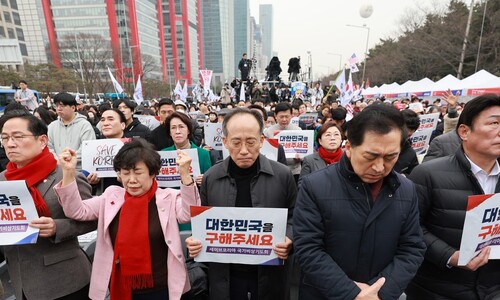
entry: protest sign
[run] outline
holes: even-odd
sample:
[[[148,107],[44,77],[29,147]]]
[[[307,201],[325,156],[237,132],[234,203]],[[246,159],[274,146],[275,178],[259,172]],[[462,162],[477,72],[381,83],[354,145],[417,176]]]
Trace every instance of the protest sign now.
[[[292,117],[290,121],[291,126],[292,125],[299,126],[299,117]]]
[[[433,130],[434,129],[430,128],[429,129],[425,129],[420,131],[416,131],[410,138],[410,142],[412,147],[415,151],[417,155],[421,154],[425,154],[429,145],[430,139],[432,135]]]
[[[296,81],[291,83],[291,94],[292,96],[295,95],[305,94],[306,86],[307,85],[303,82]]]
[[[96,173],[98,177],[102,178],[107,177],[117,177],[113,167],[113,161],[115,156],[121,148],[129,139],[99,139],[97,140],[87,140],[82,142],[82,171],[85,173]]]
[[[302,158],[308,155],[313,153],[314,139],[314,130],[284,130],[277,133],[276,137],[279,143],[284,147],[286,158],[295,158],[297,153]]]
[[[206,144],[211,147],[215,150],[222,150],[223,148],[223,144],[222,139],[223,135],[222,128],[222,124],[220,123],[205,123],[204,126],[204,138],[205,144]]]
[[[191,119],[197,119],[199,112],[197,111],[192,111],[188,113]]]
[[[318,118],[318,114],[316,113],[306,113],[299,116],[299,121],[308,126],[312,125],[316,120]]]
[[[259,265],[279,265],[283,263],[273,251],[273,246],[279,243],[285,242],[287,219],[287,209],[281,208],[255,208],[213,207],[191,206],[191,220],[193,239],[201,241],[202,250],[195,260],[201,262],[233,263]]]
[[[418,129],[418,130],[429,129],[435,130],[437,126],[439,119],[439,113],[433,113],[431,114],[419,115],[420,121],[420,125]]]
[[[264,140],[262,148],[260,150],[260,154],[261,154],[267,158],[274,161],[277,161],[278,155],[278,139],[274,138],[266,138]],[[229,156],[229,152],[224,146],[222,150],[223,152],[223,158],[225,159]]]
[[[490,247],[489,259],[500,259],[500,194],[489,194],[487,195],[479,195],[469,196],[464,225],[462,235],[458,265],[463,266],[470,262],[483,248]]]
[[[134,115],[141,123],[142,124],[146,126],[151,130],[153,130],[159,126],[160,126],[160,121],[159,121],[154,117],[156,116],[146,115]]]
[[[34,204],[33,199],[27,188],[25,180],[17,180],[13,181],[0,181],[0,245],[34,244],[37,240],[39,229],[31,227],[28,225],[32,220],[39,217]]]
[[[159,187],[181,187],[181,178],[178,169],[178,165],[176,164],[177,154],[176,149],[171,151],[158,151],[161,157],[161,168],[156,178]],[[196,180],[197,175],[200,175],[200,169],[198,157],[198,151],[195,147],[194,149],[183,149],[182,151],[189,155],[191,157],[192,161],[191,160],[190,175]]]

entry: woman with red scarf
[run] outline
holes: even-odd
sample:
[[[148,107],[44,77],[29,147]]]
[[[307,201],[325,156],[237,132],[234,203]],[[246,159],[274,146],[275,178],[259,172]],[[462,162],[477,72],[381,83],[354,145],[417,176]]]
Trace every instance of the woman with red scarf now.
[[[91,279],[89,296],[93,299],[104,299],[109,286],[111,300],[146,299],[163,299],[178,300],[190,287],[177,223],[186,223],[190,221],[189,206],[201,204],[197,188],[189,172],[192,158],[178,149],[177,163],[181,180],[181,189],[159,189],[155,178],[161,167],[160,156],[151,144],[142,139],[136,139],[124,145],[114,158],[114,168],[124,187],[109,186],[102,195],[88,200],[83,203],[76,188],[75,181],[76,154],[74,150],[66,148],[59,157],[59,162],[63,170],[63,180],[55,186],[55,190],[66,216],[78,220],[98,220],[97,241]]]
[[[326,124],[322,125],[317,134],[316,139],[317,144],[319,145],[318,152],[312,154],[305,157],[302,164],[302,167],[299,179],[299,185],[302,177],[317,170],[324,168],[327,166],[339,161],[343,153],[341,146],[342,144],[342,134],[340,129],[332,122],[327,122]]]

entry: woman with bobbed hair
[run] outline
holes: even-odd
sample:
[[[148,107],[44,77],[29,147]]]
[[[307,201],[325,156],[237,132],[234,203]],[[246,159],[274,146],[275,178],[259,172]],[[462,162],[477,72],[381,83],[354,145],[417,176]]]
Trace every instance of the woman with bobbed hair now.
[[[54,188],[66,216],[73,219],[83,221],[98,220],[97,239],[91,278],[89,297],[93,299],[104,299],[109,286],[111,300],[120,299],[162,299],[179,300],[183,294],[190,289],[179,231],[177,224],[190,222],[190,206],[200,205],[199,193],[190,174],[191,157],[178,149],[176,159],[181,179],[181,190],[159,188],[155,178],[161,167],[160,156],[151,144],[142,139],[136,139],[124,145],[115,156],[113,166],[124,187],[114,186],[108,187],[101,196],[82,201],[75,182],[76,152],[66,147],[58,158],[63,171],[63,179]]]
[[[330,121],[325,124],[323,124],[317,132],[316,141],[319,146],[317,152],[309,155],[304,158],[299,179],[299,184],[302,177],[313,172],[335,163],[339,161],[342,156],[343,152],[341,147],[343,139],[341,130],[335,123]]]
[[[187,149],[197,149],[198,157],[200,168],[200,173],[203,174],[212,166],[209,151],[200,147],[196,146],[193,142],[190,141],[190,137],[193,131],[193,126],[191,120],[189,116],[181,112],[175,112],[165,119],[165,125],[168,130],[169,135],[175,144],[171,146],[161,150],[164,151],[169,151]],[[196,178],[196,183],[201,186],[202,176],[201,175]]]

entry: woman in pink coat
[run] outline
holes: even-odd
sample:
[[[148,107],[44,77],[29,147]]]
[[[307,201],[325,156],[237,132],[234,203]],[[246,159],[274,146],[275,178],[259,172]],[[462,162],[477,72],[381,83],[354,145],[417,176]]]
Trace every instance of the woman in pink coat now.
[[[177,223],[186,223],[190,221],[189,206],[201,204],[197,188],[189,173],[191,158],[185,153],[178,151],[177,163],[181,179],[181,191],[170,189],[159,189],[155,179],[161,167],[160,157],[151,144],[141,139],[137,139],[123,146],[114,158],[114,168],[124,187],[109,186],[102,195],[81,202],[75,181],[76,151],[66,148],[59,157],[59,162],[63,170],[63,180],[54,188],[67,217],[77,220],[98,220],[96,248],[92,271],[89,296],[93,299],[105,299],[109,287],[111,299],[168,299],[173,300],[180,299],[182,294],[190,289]]]

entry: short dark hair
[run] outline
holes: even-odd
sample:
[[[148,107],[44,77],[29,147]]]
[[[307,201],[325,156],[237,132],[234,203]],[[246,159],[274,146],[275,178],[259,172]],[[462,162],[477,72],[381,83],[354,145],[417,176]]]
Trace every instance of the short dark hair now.
[[[259,125],[259,130],[260,134],[263,134],[264,125],[263,120],[263,118],[261,117],[259,112],[251,110],[247,108],[243,108],[239,107],[241,108],[236,108],[230,111],[225,117],[222,124],[223,134],[226,138],[228,134],[227,129],[227,125],[232,117],[239,114],[247,114],[251,115],[255,118]]]
[[[163,98],[159,101],[158,106],[158,110],[161,106],[165,105],[169,105],[174,106],[174,103],[172,99],[167,98]]]
[[[121,124],[122,123],[125,123],[126,125],[126,118],[124,114],[117,108],[110,108],[103,110],[101,113],[101,117],[102,119],[102,114],[105,112],[110,110],[116,112],[118,115],[120,119]]]
[[[167,133],[169,137],[171,137],[170,130],[170,124],[172,120],[172,119],[177,118],[181,120],[186,126],[188,129],[188,138],[190,138],[192,134],[193,130],[193,125],[190,117],[184,113],[175,111],[171,115],[167,117],[165,121],[165,125],[167,129]]]
[[[368,106],[356,115],[351,121],[347,123],[347,139],[352,147],[355,147],[363,144],[364,139],[366,132],[373,132],[379,134],[387,134],[393,130],[399,130],[401,133],[401,139],[400,144],[402,145],[406,139],[404,130],[403,129],[405,125],[403,116],[402,116],[401,112],[392,106],[372,104],[373,105]]]
[[[420,119],[417,113],[410,109],[406,109],[400,112],[402,113],[405,122],[406,128],[415,131],[419,128],[420,124]]]
[[[347,113],[347,112],[344,108],[340,107],[338,107],[334,109],[330,109],[331,114],[332,116],[330,117],[334,120],[340,121],[341,120],[345,120]]]
[[[128,99],[119,99],[119,100],[115,102],[113,106],[114,108],[118,108],[118,106],[122,103],[124,103],[133,113],[135,109],[137,105],[137,103],[136,102]]]
[[[2,131],[4,125],[7,121],[15,118],[19,118],[28,121],[28,130],[35,136],[47,135],[48,131],[47,125],[42,121],[26,110],[13,110],[4,114],[0,119],[0,131]]]
[[[142,138],[138,138],[131,141],[125,144],[118,152],[114,158],[113,165],[115,171],[117,172],[123,169],[128,170],[133,169],[138,163],[142,161],[147,167],[149,171],[149,175],[154,175],[158,174],[161,168],[161,158],[157,151],[155,150],[154,146]]]
[[[342,140],[344,139],[342,134],[343,132],[343,130],[335,123],[331,121],[327,121],[326,123],[321,126],[317,133],[316,138],[316,142],[319,146],[319,141],[324,133],[330,128],[332,127],[336,127],[339,131],[341,133],[342,139]]]
[[[292,113],[292,106],[287,102],[278,102],[280,103],[276,104],[275,109],[274,111],[276,115],[280,112],[286,111],[290,111],[288,112]]]
[[[53,98],[53,100],[54,104],[61,103],[65,105],[74,106],[75,106],[76,109],[77,103],[77,102],[74,96],[66,92],[59,92],[61,93],[57,93]]]
[[[23,83],[24,84],[28,85],[27,81],[23,80],[19,80],[19,84]]]
[[[266,120],[267,121],[268,116],[267,115],[267,111],[262,106],[254,104],[253,104],[248,107],[250,110],[254,109],[258,110],[262,113],[262,117],[265,123]]]
[[[459,126],[463,124],[469,127],[473,130],[473,123],[482,111],[494,106],[500,106],[500,96],[495,94],[484,94],[473,99],[467,102],[460,115],[458,121],[456,129],[458,130]]]

